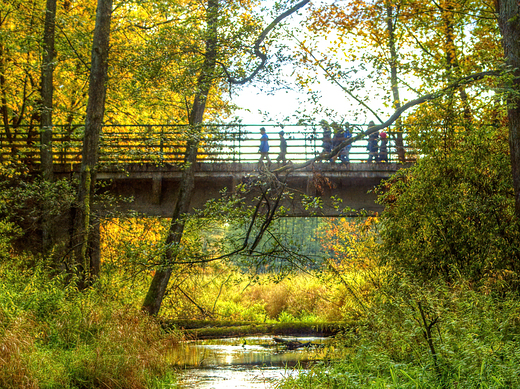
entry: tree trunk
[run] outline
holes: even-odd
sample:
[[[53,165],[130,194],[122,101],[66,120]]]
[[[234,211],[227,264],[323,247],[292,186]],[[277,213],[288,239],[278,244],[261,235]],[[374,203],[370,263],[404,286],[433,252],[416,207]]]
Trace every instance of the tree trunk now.
[[[219,0],[207,0],[206,17],[206,47],[204,59],[197,82],[197,89],[189,115],[190,133],[186,148],[185,165],[181,181],[177,203],[172,217],[172,221],[166,242],[169,248],[165,253],[163,259],[164,268],[156,271],[142,307],[143,311],[151,315],[155,315],[159,312],[167,287],[177,255],[171,248],[180,243],[184,229],[184,221],[181,216],[190,210],[190,200],[192,196],[194,185],[194,171],[201,134],[203,127],[201,126],[209,92],[214,82],[217,55],[218,33]],[[254,46],[254,53],[262,60],[251,75],[240,80],[228,77],[228,81],[233,84],[244,84],[250,81],[265,64],[266,55],[260,50],[260,46],[270,31],[280,23],[283,19],[297,11],[307,4],[310,0],[302,0],[291,8],[280,15],[264,29]]]
[[[509,127],[509,140],[513,182],[515,197],[515,214],[520,220],[520,5],[517,0],[497,0],[496,5],[500,30],[502,35],[502,42],[506,63],[513,74],[508,90],[511,92],[507,96]]]
[[[54,54],[55,32],[56,4],[56,0],[47,0],[46,7],[43,42],[43,57],[41,69],[41,97],[42,101],[41,114],[41,172],[44,180],[49,181],[53,181],[53,158],[52,147],[53,125],[52,115],[53,105],[53,77],[55,52]],[[43,209],[42,232],[42,250],[45,256],[50,252],[52,244],[52,227],[50,217],[51,210],[49,204],[46,202],[42,205]]]
[[[393,10],[393,7],[391,3],[387,1],[385,5],[387,13],[387,21],[388,43],[390,54],[390,61],[391,87],[393,99],[393,108],[397,110],[401,107],[400,97],[399,92],[397,71],[398,61],[396,46],[395,30]],[[398,156],[400,162],[404,162],[406,161],[401,122],[400,117],[396,122],[396,130],[397,134],[395,144]]]
[[[2,124],[5,133],[0,136],[4,139],[4,134],[8,145],[11,146],[12,142],[12,135],[10,130],[9,117],[8,107],[7,102],[7,98],[5,73],[5,64],[6,60],[5,55],[6,50],[2,42],[0,42],[0,91],[1,95],[0,100],[0,108]],[[2,148],[0,151],[0,162],[4,163],[3,162],[4,158],[2,153],[4,144],[3,145],[3,141],[0,145]]]
[[[98,160],[99,138],[103,120],[105,103],[108,62],[109,38],[112,9],[112,0],[98,0],[92,50],[89,89],[89,96],[86,113],[85,130],[82,153],[82,159],[76,203],[73,208],[73,229],[72,240],[74,256],[73,270],[78,275],[78,288],[86,288],[96,275],[99,265],[93,261],[98,256],[87,255],[91,252],[93,240],[97,235],[91,233],[94,224],[91,216],[93,199],[96,181],[96,173]]]
[[[190,202],[194,187],[194,172],[202,127],[201,126],[209,92],[214,81],[214,74],[216,65],[219,0],[208,0],[206,12],[207,24],[205,58],[197,82],[197,90],[189,116],[190,131],[194,134],[189,134],[186,148],[185,165],[182,176],[176,205],[172,216],[172,220],[166,241],[167,247],[163,260],[165,267],[156,271],[142,306],[143,311],[151,315],[155,315],[159,312],[168,284],[172,271],[172,267],[176,258],[176,254],[172,248],[179,245],[182,238],[185,224],[182,215],[188,213],[190,209]]]
[[[446,64],[447,68],[446,70],[448,82],[452,82],[455,79],[461,77],[460,66],[457,54],[457,49],[455,43],[455,26],[454,16],[455,12],[454,7],[450,0],[441,3],[440,6],[441,16],[444,23]],[[459,89],[459,94],[464,108],[464,117],[467,123],[471,125],[472,119],[470,107],[468,101],[468,96],[463,85]]]
[[[56,0],[47,0],[46,7],[43,41],[43,57],[41,71],[41,96],[42,100],[41,117],[41,169],[43,178],[50,181],[53,177],[52,154],[52,142],[53,124],[52,120],[53,98],[53,88],[54,56],[55,28],[56,6]]]

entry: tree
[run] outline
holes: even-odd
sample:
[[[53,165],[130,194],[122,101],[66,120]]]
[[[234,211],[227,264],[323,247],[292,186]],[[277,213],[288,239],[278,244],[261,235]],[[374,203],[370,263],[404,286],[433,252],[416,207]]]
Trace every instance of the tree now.
[[[402,96],[410,100],[447,85],[466,75],[498,68],[499,62],[494,54],[499,46],[492,24],[493,11],[486,2],[449,0],[443,1],[413,2],[405,0],[390,1],[383,0],[372,2],[357,1],[344,4],[336,3],[313,10],[309,26],[312,35],[319,34],[321,40],[312,40],[308,37],[302,46],[302,61],[312,67],[319,67],[330,81],[338,85],[355,100],[352,112],[346,120],[351,121],[360,116],[373,116],[383,124],[383,115],[393,114],[388,108],[382,115],[382,102],[386,107],[398,110],[403,103]],[[472,105],[478,102],[478,94],[472,91],[468,93],[463,89],[459,91],[460,99],[451,102],[458,111],[460,106],[469,123],[468,99]],[[375,98],[371,100],[357,91],[368,89],[370,80],[382,92],[369,94]],[[401,129],[400,119],[407,131],[414,126],[415,120],[408,122],[405,115],[393,124]],[[400,144],[400,139],[396,139],[397,148]],[[435,116],[435,110],[428,113]]]
[[[177,255],[176,250],[180,243],[185,225],[183,214],[189,212],[194,182],[194,167],[201,135],[203,117],[208,96],[216,81],[216,68],[218,59],[217,55],[218,45],[219,18],[221,13],[218,0],[208,0],[206,8],[206,26],[204,59],[197,81],[197,86],[190,112],[189,123],[193,132],[186,146],[185,165],[179,189],[178,199],[173,214],[171,224],[166,241],[167,247],[163,260],[164,264],[163,268],[156,271],[144,301],[142,309],[151,315],[156,315],[160,309]],[[260,48],[270,31],[284,19],[306,5],[310,0],[303,0],[298,3],[276,18],[259,36],[254,45],[254,55],[260,59],[260,63],[255,67],[250,76],[239,79],[231,77],[225,65],[221,63],[227,81],[237,84],[243,84],[251,80],[266,64],[267,57]]]
[[[509,123],[509,140],[513,185],[515,193],[515,210],[517,218],[520,220],[520,6],[517,1],[511,0],[497,0],[495,5],[498,15],[498,21],[503,39],[502,44],[508,72],[510,72],[510,77],[507,83],[507,112]]]
[[[47,0],[46,6],[44,34],[43,39],[43,54],[41,84],[42,106],[41,115],[42,119],[41,148],[42,146],[41,157],[42,173],[44,178],[51,181],[53,176],[52,157],[52,120],[53,98],[53,79],[55,51],[54,44],[56,9],[56,0]]]
[[[55,30],[56,8],[56,0],[47,0],[43,42],[43,52],[41,83],[41,95],[42,99],[41,120],[41,167],[43,179],[51,183],[53,179],[53,159],[52,144],[53,126],[52,121],[53,99],[53,81],[55,50]],[[43,209],[44,219],[42,222],[42,244],[44,253],[48,253],[52,244],[51,235],[51,228],[49,217],[51,211],[48,204],[42,204]]]
[[[96,14],[96,23],[92,46],[92,55],[88,102],[83,143],[82,160],[76,202],[73,208],[73,222],[74,228],[72,236],[72,248],[74,252],[74,260],[72,265],[78,276],[78,284],[80,288],[85,288],[99,272],[99,258],[96,253],[96,244],[97,240],[93,233],[97,221],[92,219],[92,208],[95,191],[97,167],[99,150],[99,138],[104,116],[105,100],[108,65],[110,26],[112,11],[112,0],[98,0],[98,6]]]
[[[214,80],[214,74],[216,65],[217,53],[219,0],[208,0],[206,14],[207,25],[204,61],[198,79],[198,90],[194,97],[189,118],[190,125],[193,131],[192,137],[187,141],[185,160],[186,165],[182,175],[177,202],[172,217],[172,222],[166,240],[167,248],[164,259],[167,264],[173,263],[175,259],[174,249],[180,242],[185,224],[182,216],[189,211],[194,185],[194,171],[201,133],[201,127],[207,99]],[[156,271],[143,304],[143,310],[152,315],[158,314],[172,271],[171,266],[167,266],[163,269]]]
[[[2,33],[0,37],[0,85],[1,101],[0,108],[3,131],[10,151],[11,160],[17,162],[18,149],[21,145],[14,140],[22,137],[18,134],[25,119],[30,127],[24,131],[27,133],[27,142],[30,143],[35,134],[35,126],[39,120],[39,116],[37,108],[39,97],[37,81],[39,77],[35,75],[33,63],[37,62],[38,44],[36,37],[40,36],[37,14],[39,5],[38,1],[25,2],[18,7],[10,2],[3,2],[0,6],[0,29]]]
[[[394,5],[389,1],[385,1],[386,15],[387,20],[388,48],[390,56],[389,58],[390,76],[390,83],[392,92],[393,108],[398,109],[401,107],[401,101],[399,91],[398,68],[398,62],[399,60],[396,48],[396,24],[398,20],[397,15],[394,15]],[[400,161],[405,162],[405,154],[403,144],[402,128],[399,118],[396,126],[397,132],[396,147]]]

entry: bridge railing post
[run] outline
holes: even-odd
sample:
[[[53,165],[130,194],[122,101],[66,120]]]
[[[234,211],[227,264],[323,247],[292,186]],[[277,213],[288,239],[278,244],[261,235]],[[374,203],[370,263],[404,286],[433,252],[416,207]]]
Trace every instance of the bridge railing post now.
[[[164,126],[160,126],[160,136],[159,151],[160,159],[161,163],[164,163],[164,136],[165,138],[164,131]]]
[[[238,129],[238,162],[241,163],[242,163],[242,156],[241,149],[243,137],[242,127],[240,126]]]
[[[238,133],[234,131],[232,131],[233,147],[232,156],[233,154],[233,163],[237,162],[237,135],[238,137],[238,163],[241,163],[240,144],[240,139],[241,127],[238,127]]]

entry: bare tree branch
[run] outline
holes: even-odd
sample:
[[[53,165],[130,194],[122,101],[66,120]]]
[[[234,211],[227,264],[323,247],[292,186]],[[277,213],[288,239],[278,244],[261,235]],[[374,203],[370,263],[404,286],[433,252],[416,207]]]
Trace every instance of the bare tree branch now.
[[[90,71],[90,65],[85,62],[83,57],[79,54],[74,45],[71,41],[66,33],[60,24],[56,23],[56,27],[58,28],[65,39],[78,60],[81,62],[87,72]]]
[[[269,34],[282,20],[291,15],[308,4],[311,0],[303,0],[295,5],[291,8],[278,16],[265,28],[255,42],[254,47],[254,55],[260,59],[260,63],[253,71],[249,76],[241,79],[237,79],[230,76],[226,68],[221,64],[228,78],[228,82],[232,84],[241,85],[245,84],[252,80],[264,67],[267,60],[267,55],[260,50],[260,46]]]
[[[412,100],[398,108],[390,117],[390,118],[383,123],[369,127],[366,131],[359,133],[359,134],[344,141],[333,149],[330,153],[324,153],[301,164],[296,165],[290,164],[280,167],[272,172],[277,173],[301,169],[314,163],[321,160],[326,160],[336,156],[345,147],[372,134],[390,126],[407,110],[417,105],[436,99],[445,95],[446,93],[463,86],[482,79],[485,77],[496,77],[504,73],[500,70],[491,70],[489,71],[476,73],[460,78],[441,90],[421,96],[419,98]]]
[[[265,198],[268,209],[265,219],[259,231],[255,240],[249,250],[250,255],[255,249],[260,242],[265,232],[273,220],[274,218],[283,194],[283,188],[279,193],[279,194],[272,208],[271,207],[269,201],[267,197],[267,193],[263,194],[264,199]]]
[[[346,93],[372,113],[380,122],[383,122],[381,118],[377,114],[374,110],[369,107],[366,103],[361,100],[355,95],[347,88],[340,83],[323,65],[321,60],[318,59],[311,51],[306,49],[303,43],[293,36],[302,47],[315,61],[319,68],[328,76],[331,81],[337,85]]]

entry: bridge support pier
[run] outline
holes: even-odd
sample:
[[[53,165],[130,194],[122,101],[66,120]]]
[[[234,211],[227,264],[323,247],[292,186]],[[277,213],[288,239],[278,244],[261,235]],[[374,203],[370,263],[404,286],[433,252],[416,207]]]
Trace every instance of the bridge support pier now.
[[[154,176],[152,179],[152,186],[151,203],[155,205],[159,205],[161,204],[162,184],[162,177],[163,176],[159,175],[158,176]]]
[[[239,182],[236,176],[235,175],[231,175],[230,178],[230,186],[232,187],[228,188],[228,189],[231,194],[236,194],[236,188]]]
[[[308,176],[306,182],[306,186],[305,193],[309,196],[316,196],[316,187],[314,181],[314,177],[312,174]]]

